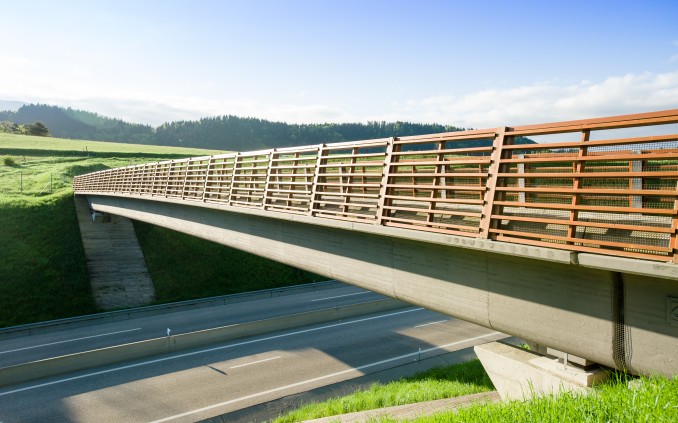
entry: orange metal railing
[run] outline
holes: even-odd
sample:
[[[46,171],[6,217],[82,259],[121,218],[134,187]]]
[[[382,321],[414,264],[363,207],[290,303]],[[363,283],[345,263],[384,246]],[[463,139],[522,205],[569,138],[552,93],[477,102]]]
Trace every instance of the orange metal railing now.
[[[659,112],[556,123],[318,145],[236,153],[136,165],[77,176],[74,180],[75,194],[137,195],[152,199],[166,198],[252,208],[471,237],[487,238],[499,241],[663,261],[674,261],[678,226],[678,134],[636,136],[623,138],[605,137],[612,129],[638,127],[647,131],[657,125],[678,123],[678,109]],[[529,144],[514,144],[515,137],[576,133],[581,141]]]

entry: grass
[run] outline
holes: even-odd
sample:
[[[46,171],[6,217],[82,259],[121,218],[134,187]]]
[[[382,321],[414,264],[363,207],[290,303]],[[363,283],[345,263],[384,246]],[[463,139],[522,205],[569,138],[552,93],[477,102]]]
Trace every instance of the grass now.
[[[505,423],[514,422],[556,422],[678,422],[678,376],[671,379],[660,377],[642,378],[638,380],[638,387],[628,388],[625,378],[621,377],[596,387],[591,394],[585,395],[574,393],[565,393],[558,396],[546,396],[523,402],[496,403],[476,405],[454,412],[445,412],[415,419],[409,421],[420,423],[489,422]],[[396,422],[391,418],[372,419],[377,422]]]
[[[156,290],[156,301],[160,303],[287,286],[327,279],[311,273],[205,240],[141,222],[134,222],[136,231],[146,259]]]
[[[282,423],[295,422],[353,412],[453,397],[488,391],[495,389],[478,360],[450,366],[432,369],[385,385],[379,384],[372,385],[369,390],[356,392],[350,395],[320,403],[309,404],[295,411],[276,419],[274,423]]]
[[[92,294],[72,196],[72,178],[80,174],[132,164],[221,153],[207,150],[59,139],[0,133],[0,252],[0,327],[74,316],[98,312]],[[314,275],[225,247],[149,225],[137,224],[141,246],[147,259],[152,278],[156,284],[158,302],[176,301],[301,283],[314,280]]]
[[[0,283],[0,327],[97,312],[92,296],[72,198],[64,195],[51,195],[38,202],[34,201],[5,203],[0,205]]]
[[[565,393],[558,396],[545,396],[522,402],[518,401],[480,404],[454,411],[444,412],[409,420],[416,423],[483,422],[511,423],[516,422],[622,422],[678,422],[678,375],[672,379],[661,377],[641,378],[636,380],[617,373],[611,380],[595,387],[591,394]],[[334,416],[340,414],[465,395],[494,389],[478,360],[434,369],[386,385],[376,384],[366,391],[359,391],[353,394],[319,403],[310,404],[276,419],[275,423],[297,422],[310,419]],[[401,420],[385,417],[367,421],[376,422],[396,422]],[[634,387],[629,389],[628,383],[631,379]]]
[[[121,143],[66,139],[46,137],[42,137],[0,133],[0,149],[9,154],[18,155],[28,150],[32,154],[41,153],[64,156],[88,156],[96,156],[100,154],[108,157],[112,155],[120,156],[149,156],[167,158],[180,158],[225,153],[222,151],[191,148],[172,147]]]

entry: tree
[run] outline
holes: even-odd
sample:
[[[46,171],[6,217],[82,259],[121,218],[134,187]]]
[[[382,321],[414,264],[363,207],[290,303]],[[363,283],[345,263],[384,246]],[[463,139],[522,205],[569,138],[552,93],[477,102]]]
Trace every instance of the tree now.
[[[41,122],[35,122],[32,124],[26,125],[26,131],[28,135],[41,136],[50,136],[50,134],[48,128]]]

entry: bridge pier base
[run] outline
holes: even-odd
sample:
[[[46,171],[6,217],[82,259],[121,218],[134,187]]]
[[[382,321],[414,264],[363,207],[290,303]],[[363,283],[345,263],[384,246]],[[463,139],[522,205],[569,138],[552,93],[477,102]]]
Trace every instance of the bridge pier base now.
[[[586,369],[571,362],[549,357],[517,347],[498,342],[492,342],[474,347],[475,352],[503,400],[525,400],[535,396],[554,394],[566,391],[574,391],[582,393],[587,393],[590,387],[609,378],[610,372],[596,365],[589,365]]]

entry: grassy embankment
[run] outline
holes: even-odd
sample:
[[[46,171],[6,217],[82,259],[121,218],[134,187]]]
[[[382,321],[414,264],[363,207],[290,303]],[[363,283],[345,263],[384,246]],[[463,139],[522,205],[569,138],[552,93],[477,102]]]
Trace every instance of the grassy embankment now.
[[[453,412],[446,412],[411,420],[420,423],[465,422],[495,422],[499,423],[528,422],[619,422],[623,421],[636,422],[678,422],[678,376],[671,379],[659,377],[636,380],[634,389],[628,387],[628,378],[619,375],[607,383],[597,386],[589,396],[572,393],[534,399],[524,402],[479,404]],[[475,361],[431,370],[385,385],[375,384],[368,390],[316,404],[310,404],[277,419],[275,423],[295,422],[353,412],[453,397],[492,390],[493,386],[479,362]],[[369,421],[382,422],[395,422],[400,420],[382,418]]]
[[[71,185],[73,176],[97,170],[147,162],[217,153],[205,150],[60,139],[0,134],[0,268],[0,327],[98,312],[92,296],[73,202]],[[165,302],[288,285],[310,281],[313,276],[292,268],[202,240],[137,222],[135,226],[156,288],[157,302]]]

